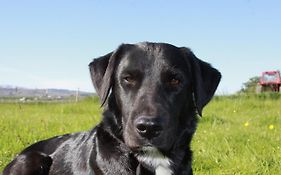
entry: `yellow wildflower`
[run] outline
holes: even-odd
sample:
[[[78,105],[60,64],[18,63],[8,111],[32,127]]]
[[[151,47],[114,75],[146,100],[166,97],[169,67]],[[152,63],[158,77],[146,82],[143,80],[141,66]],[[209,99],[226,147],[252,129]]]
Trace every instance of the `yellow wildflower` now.
[[[274,129],[274,125],[272,124],[270,125],[269,126],[270,131],[271,130]]]
[[[249,122],[245,122],[244,125],[246,127],[250,126],[249,125]]]

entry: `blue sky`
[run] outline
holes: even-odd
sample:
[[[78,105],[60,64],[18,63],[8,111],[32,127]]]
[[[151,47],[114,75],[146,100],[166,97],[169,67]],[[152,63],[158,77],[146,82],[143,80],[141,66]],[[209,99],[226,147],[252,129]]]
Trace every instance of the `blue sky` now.
[[[263,71],[281,69],[281,1],[266,0],[237,0],[233,1],[223,0],[196,0],[192,1],[186,0],[171,0],[167,1],[159,0],[121,0],[117,1],[89,0],[74,1],[70,0],[45,0],[40,1],[20,0],[0,0],[0,85],[9,85],[36,88],[56,88],[79,89],[93,92],[88,70],[88,63],[94,58],[112,51],[121,43],[133,43],[143,41],[167,42],[179,46],[186,46],[191,48],[198,57],[210,63],[221,71],[223,78],[218,90],[221,94],[232,93],[240,89],[243,83],[253,76],[259,75]]]

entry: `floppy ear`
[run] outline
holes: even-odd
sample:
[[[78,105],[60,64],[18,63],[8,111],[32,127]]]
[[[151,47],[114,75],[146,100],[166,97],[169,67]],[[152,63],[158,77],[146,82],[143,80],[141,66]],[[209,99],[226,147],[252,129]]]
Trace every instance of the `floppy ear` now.
[[[117,50],[113,52],[107,54],[98,58],[95,58],[89,65],[90,73],[93,84],[101,102],[101,106],[103,106],[109,94],[113,81],[113,75],[115,71],[116,65],[120,51],[122,47],[122,46],[123,45],[119,46]]]
[[[193,91],[194,95],[196,108],[199,115],[202,116],[202,111],[204,106],[210,101],[214,94],[217,88],[221,78],[221,74],[217,69],[213,68],[210,64],[203,61],[197,58],[189,49],[185,48],[184,47],[185,53],[185,54],[189,63],[192,76]]]

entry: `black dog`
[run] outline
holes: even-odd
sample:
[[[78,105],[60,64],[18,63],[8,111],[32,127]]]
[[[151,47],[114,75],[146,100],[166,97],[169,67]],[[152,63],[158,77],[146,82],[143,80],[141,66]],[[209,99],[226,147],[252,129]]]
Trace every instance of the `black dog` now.
[[[50,175],[133,175],[137,174],[146,175],[192,175],[192,153],[190,149],[190,143],[196,128],[197,121],[196,112],[200,115],[204,106],[210,101],[219,83],[221,76],[219,72],[208,64],[198,59],[189,49],[176,47],[165,43],[139,43],[137,44],[123,44],[115,51],[94,60],[89,66],[94,86],[105,108],[102,122],[93,129],[89,131],[60,136],[39,142],[27,148],[13,161],[5,168],[4,175],[13,174],[29,174],[27,173],[18,173],[22,168],[27,172],[34,172],[39,165],[34,166],[29,163],[38,159],[38,155],[33,158],[34,152],[41,152],[41,158],[52,157],[52,164],[42,162],[42,166],[48,166]],[[23,163],[18,160],[24,155]],[[42,171],[42,175],[49,173],[46,171]]]

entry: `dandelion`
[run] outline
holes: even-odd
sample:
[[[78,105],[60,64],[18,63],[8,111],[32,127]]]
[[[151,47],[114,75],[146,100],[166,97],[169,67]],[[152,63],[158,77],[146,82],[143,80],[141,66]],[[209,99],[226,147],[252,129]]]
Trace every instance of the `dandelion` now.
[[[270,131],[271,130],[274,129],[274,125],[272,124],[270,125],[269,126]]]
[[[249,122],[245,122],[244,125],[246,127],[250,126],[249,125]]]

